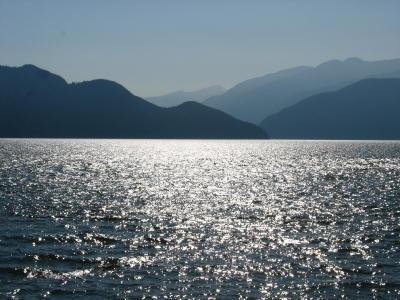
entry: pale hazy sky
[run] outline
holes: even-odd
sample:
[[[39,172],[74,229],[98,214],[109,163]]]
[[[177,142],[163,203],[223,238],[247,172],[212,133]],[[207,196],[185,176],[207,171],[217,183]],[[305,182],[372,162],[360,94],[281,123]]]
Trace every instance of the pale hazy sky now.
[[[102,78],[118,81],[138,96],[153,96],[181,89],[191,90],[217,84],[229,87],[243,80],[289,67],[301,65],[316,65],[324,61],[337,58],[359,57],[368,60],[400,58],[400,0],[280,0],[272,1],[200,0],[196,1],[184,0],[135,1],[87,0],[66,1],[46,0],[0,0],[0,64],[15,66],[31,63],[60,75],[68,81],[78,81]]]

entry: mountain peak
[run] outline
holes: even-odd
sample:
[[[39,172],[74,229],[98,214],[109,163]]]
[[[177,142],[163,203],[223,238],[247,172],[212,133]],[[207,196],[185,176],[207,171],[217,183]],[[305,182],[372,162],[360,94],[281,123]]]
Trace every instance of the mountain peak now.
[[[399,77],[400,67],[400,60],[396,59],[375,61],[364,61],[359,58],[351,57],[344,60],[331,60],[323,63],[316,67],[308,67],[294,68],[285,70],[260,77],[251,79],[238,84],[222,95],[210,98],[203,103],[207,105],[221,110],[239,119],[257,124],[267,117],[308,97],[320,92],[336,90],[364,78],[373,77]]]
[[[208,107],[198,102],[194,101],[188,101],[184,102],[176,106],[178,108],[197,108],[197,107],[201,108],[205,107],[209,108]]]
[[[317,94],[307,98],[277,113],[266,118],[262,123],[262,128],[267,128],[270,135],[274,138],[309,139],[400,139],[400,125],[398,114],[400,107],[400,79],[374,79],[368,78],[349,85],[339,90]]]
[[[320,64],[315,68],[319,68],[317,69],[325,68],[329,68],[339,64],[343,62],[337,59],[333,59],[328,61],[327,61]]]
[[[145,99],[156,105],[163,107],[173,107],[178,105],[184,102],[191,101],[202,102],[210,97],[222,94],[227,90],[221,86],[217,85],[212,86],[193,91],[189,92],[181,90],[175,92],[160,96],[154,97],[149,97]]]
[[[46,71],[40,68],[35,65],[31,64],[26,64],[22,65],[21,67],[18,67],[26,70],[37,70]]]
[[[51,80],[60,84],[67,84],[67,82],[60,76],[52,73],[46,70],[40,68],[32,64],[26,64],[20,67],[16,67],[15,70],[20,71],[24,73],[30,73],[34,75],[37,78],[41,80]]]
[[[241,139],[247,138],[262,139],[267,138],[266,133],[259,127],[235,119],[224,113],[195,102],[188,102],[178,107],[170,108],[160,108],[147,102],[143,99],[133,95],[121,85],[110,80],[100,79],[69,84],[60,82],[61,77],[31,65],[26,65],[21,67],[0,67],[0,137],[54,137],[97,138],[218,138]]]
[[[356,57],[349,57],[351,58],[347,58],[344,62],[349,63],[361,63],[365,62],[361,59]]]

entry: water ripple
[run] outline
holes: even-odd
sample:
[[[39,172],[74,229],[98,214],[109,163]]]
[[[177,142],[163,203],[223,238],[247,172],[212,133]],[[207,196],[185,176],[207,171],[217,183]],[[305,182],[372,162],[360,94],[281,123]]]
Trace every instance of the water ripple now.
[[[178,299],[197,298],[254,298],[323,299],[348,298],[395,299],[400,297],[400,142],[306,141],[199,141],[111,140],[22,140],[2,139],[0,143],[0,239],[0,297],[16,299],[50,297],[63,299],[74,294],[88,299],[111,298],[119,299],[145,297]]]

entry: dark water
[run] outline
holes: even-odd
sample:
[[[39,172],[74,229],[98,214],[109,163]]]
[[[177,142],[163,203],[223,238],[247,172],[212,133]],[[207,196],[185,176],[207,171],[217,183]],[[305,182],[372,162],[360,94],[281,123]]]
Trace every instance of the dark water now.
[[[400,297],[400,142],[205,141],[87,140],[0,140],[0,298],[21,299],[49,298],[66,299],[76,296],[86,299],[165,298],[214,298],[223,299],[240,298],[335,299],[339,298],[395,299]]]

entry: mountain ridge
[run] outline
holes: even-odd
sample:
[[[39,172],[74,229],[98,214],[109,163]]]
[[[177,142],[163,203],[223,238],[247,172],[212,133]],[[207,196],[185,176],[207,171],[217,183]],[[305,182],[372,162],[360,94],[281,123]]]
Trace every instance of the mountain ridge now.
[[[175,106],[187,101],[192,101],[201,102],[208,98],[212,96],[219,95],[227,91],[222,86],[214,85],[209,87],[197,90],[190,92],[182,91],[184,90],[177,91],[163,95],[154,97],[146,97],[146,100],[156,105],[163,107],[170,107]]]
[[[263,139],[268,137],[262,128],[237,120],[220,111],[207,107],[200,109],[201,103],[194,110],[185,105],[171,109],[158,107],[135,95],[121,85],[111,80],[99,79],[77,83],[67,83],[62,77],[32,65],[25,65],[21,67],[12,67],[0,66],[0,137],[46,137],[53,138],[57,137],[74,138],[202,138]]]
[[[266,118],[261,124],[262,128],[268,127],[270,138],[295,139],[356,139],[360,140],[383,139],[400,139],[400,119],[398,115],[400,111],[400,78],[368,78],[349,85],[337,91],[324,92],[307,98],[294,105]]]
[[[366,61],[355,57],[344,60],[332,60],[324,62],[314,67],[301,67],[298,71],[264,83],[254,88],[239,93],[234,89],[242,83],[240,83],[222,95],[209,98],[203,103],[209,106],[226,112],[239,119],[258,124],[267,117],[308,97],[320,92],[338,89],[357,81],[372,76],[380,76],[385,74],[394,73],[400,70],[400,59]],[[278,73],[267,74],[263,77],[273,77]],[[296,68],[288,69],[289,70],[296,70]],[[249,80],[259,80],[257,78]]]

